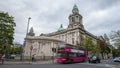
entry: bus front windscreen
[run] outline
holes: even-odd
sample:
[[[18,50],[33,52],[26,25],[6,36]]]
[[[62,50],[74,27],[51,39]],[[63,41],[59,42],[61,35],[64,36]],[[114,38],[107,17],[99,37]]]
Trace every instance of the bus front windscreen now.
[[[57,58],[61,58],[65,55],[63,53],[57,53]]]

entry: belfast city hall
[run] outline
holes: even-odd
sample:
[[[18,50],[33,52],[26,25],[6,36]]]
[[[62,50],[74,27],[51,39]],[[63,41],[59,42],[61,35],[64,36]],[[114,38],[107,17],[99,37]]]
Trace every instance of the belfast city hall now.
[[[31,28],[27,35],[25,39],[26,43],[26,45],[24,49],[24,57],[26,58],[30,56],[31,55],[35,55],[37,59],[50,59],[50,58],[55,56],[57,54],[52,52],[52,48],[56,48],[57,46],[61,44],[66,43],[72,44],[76,46],[83,46],[85,38],[87,37],[91,37],[93,42],[96,44],[98,44],[98,40],[99,41],[103,39],[105,38],[99,36],[99,37],[94,35],[89,32],[85,30],[83,23],[82,19],[83,21],[83,19],[82,15],[79,12],[79,10],[77,6],[75,5],[74,4],[72,11],[72,12],[68,17],[69,24],[67,28],[65,30],[62,25],[62,23],[59,28],[56,32],[48,33],[46,34],[42,33],[38,36],[35,36],[33,29],[34,28]],[[33,49],[32,48],[32,52],[30,49],[31,45]]]

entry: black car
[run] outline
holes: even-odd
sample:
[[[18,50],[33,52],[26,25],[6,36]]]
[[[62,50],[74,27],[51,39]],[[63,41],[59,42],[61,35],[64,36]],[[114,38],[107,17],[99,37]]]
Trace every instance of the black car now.
[[[95,56],[91,56],[90,58],[88,58],[89,63],[100,63],[100,58],[99,57],[94,55]]]

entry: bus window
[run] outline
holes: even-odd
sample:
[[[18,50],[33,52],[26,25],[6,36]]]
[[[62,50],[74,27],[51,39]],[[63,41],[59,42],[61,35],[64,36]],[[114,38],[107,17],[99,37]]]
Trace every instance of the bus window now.
[[[67,53],[67,57],[77,57],[77,54],[75,53]]]
[[[73,57],[77,57],[77,54],[75,53],[73,53]]]
[[[84,57],[86,56],[82,53],[77,53],[77,57]]]
[[[61,58],[66,56],[65,55],[64,53],[57,53],[57,58]]]
[[[63,54],[61,53],[57,53],[57,58],[59,58],[63,57]]]

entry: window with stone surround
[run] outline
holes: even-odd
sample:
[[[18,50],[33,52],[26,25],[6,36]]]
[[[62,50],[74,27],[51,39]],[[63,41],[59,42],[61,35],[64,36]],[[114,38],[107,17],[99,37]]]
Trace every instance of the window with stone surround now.
[[[74,44],[74,38],[72,38],[72,44]]]
[[[72,17],[72,22],[74,22],[74,17]]]

